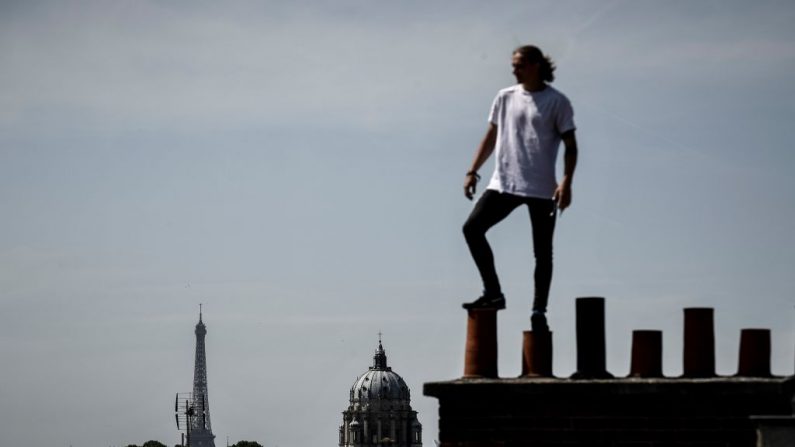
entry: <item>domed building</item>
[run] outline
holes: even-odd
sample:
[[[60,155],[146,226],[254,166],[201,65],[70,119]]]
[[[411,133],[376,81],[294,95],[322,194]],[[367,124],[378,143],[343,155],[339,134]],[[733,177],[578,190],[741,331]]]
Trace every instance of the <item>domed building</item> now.
[[[397,447],[418,447],[422,445],[421,437],[422,427],[417,418],[417,412],[412,410],[410,403],[410,391],[404,380],[387,365],[387,358],[379,336],[379,343],[374,356],[374,364],[363,374],[357,378],[350,391],[350,402],[347,410],[343,412],[343,423],[339,430],[339,447],[368,447],[372,446]]]

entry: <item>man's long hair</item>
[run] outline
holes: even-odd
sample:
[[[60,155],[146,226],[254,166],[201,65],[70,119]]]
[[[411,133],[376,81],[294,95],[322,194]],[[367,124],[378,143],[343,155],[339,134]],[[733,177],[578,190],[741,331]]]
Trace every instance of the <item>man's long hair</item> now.
[[[540,63],[540,73],[542,80],[549,83],[553,82],[555,77],[554,74],[556,67],[554,63],[548,55],[544,55],[538,47],[531,45],[517,47],[512,54],[520,54],[524,62],[529,63]]]

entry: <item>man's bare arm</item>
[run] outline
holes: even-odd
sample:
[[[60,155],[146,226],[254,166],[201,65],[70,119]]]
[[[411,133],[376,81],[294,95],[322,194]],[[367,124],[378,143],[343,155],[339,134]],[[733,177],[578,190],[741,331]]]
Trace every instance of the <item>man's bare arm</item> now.
[[[563,133],[561,137],[565,147],[564,160],[564,174],[554,194],[553,198],[557,201],[557,205],[560,210],[567,208],[571,204],[572,196],[571,187],[577,162],[578,149],[574,130]]]
[[[490,156],[494,150],[497,133],[497,125],[490,123],[486,133],[477,149],[470,168],[465,178],[464,191],[467,198],[472,200],[476,190],[476,185],[478,178],[475,174]]]

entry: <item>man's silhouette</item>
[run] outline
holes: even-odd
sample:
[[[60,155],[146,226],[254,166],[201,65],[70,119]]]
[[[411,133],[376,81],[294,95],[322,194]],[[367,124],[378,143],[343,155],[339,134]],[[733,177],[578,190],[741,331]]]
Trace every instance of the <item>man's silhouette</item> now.
[[[464,195],[471,200],[474,196],[476,184],[480,177],[477,172],[494,151],[496,157],[495,170],[485,191],[477,202],[463,228],[466,240],[483,282],[483,295],[474,301],[463,305],[466,309],[504,309],[505,301],[495,269],[493,255],[485,236],[488,229],[502,220],[520,205],[527,205],[530,214],[535,260],[535,293],[532,310],[531,321],[534,332],[548,330],[545,316],[553,268],[552,241],[558,209],[562,211],[570,205],[572,197],[571,188],[577,157],[573,110],[569,101],[563,94],[549,85],[554,79],[555,64],[535,46],[521,46],[512,53],[513,72],[518,84],[499,91],[491,107],[488,129],[476,152],[464,184]],[[563,178],[558,183],[555,172],[558,149],[562,140],[565,146]]]

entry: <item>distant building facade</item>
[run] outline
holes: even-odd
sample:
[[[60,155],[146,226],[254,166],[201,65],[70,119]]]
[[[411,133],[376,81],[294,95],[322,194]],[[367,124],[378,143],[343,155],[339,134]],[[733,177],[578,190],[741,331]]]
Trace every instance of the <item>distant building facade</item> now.
[[[374,364],[357,379],[351,388],[349,406],[343,413],[343,422],[339,429],[339,447],[369,447],[373,446],[418,447],[422,446],[422,427],[417,418],[417,412],[412,410],[410,403],[410,391],[404,380],[387,365],[387,357],[380,340],[374,356]]]

